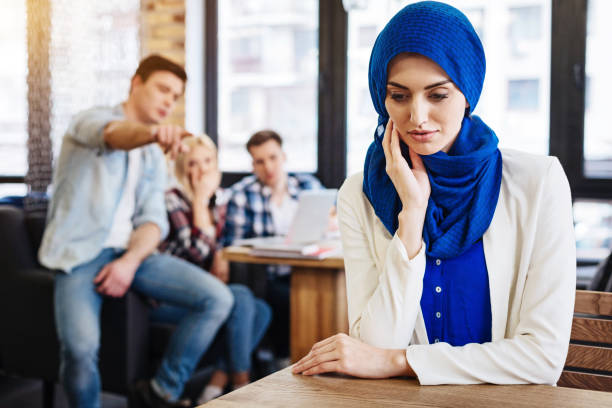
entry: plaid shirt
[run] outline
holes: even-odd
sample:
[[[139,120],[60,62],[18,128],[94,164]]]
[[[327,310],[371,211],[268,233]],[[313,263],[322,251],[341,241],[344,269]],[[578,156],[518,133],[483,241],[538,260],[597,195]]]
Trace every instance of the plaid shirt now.
[[[193,224],[193,213],[191,203],[184,193],[175,188],[166,192],[165,199],[170,227],[170,231],[166,240],[162,242],[158,248],[160,252],[171,254],[186,260],[206,270],[210,269],[213,256],[216,250],[223,226],[225,217],[225,205],[218,205],[214,200],[213,214],[215,229],[213,234],[205,232]],[[218,189],[214,198],[220,197],[222,192]]]
[[[271,188],[262,184],[254,175],[246,177],[230,187],[229,199],[227,205],[227,214],[225,226],[221,242],[222,246],[228,246],[238,239],[276,235],[270,207]],[[287,181],[288,192],[291,198],[297,200],[299,193],[304,190],[317,189],[323,188],[320,182],[310,174],[289,174]]]

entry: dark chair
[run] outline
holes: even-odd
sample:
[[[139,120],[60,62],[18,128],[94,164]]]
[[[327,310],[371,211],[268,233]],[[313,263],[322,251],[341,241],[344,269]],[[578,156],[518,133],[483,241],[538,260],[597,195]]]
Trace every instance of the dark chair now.
[[[575,313],[573,321],[569,349],[564,370],[557,384],[559,386],[612,392],[612,319],[612,293],[578,290],[576,294]]]
[[[36,254],[41,239],[45,221],[42,217],[27,217],[22,209],[0,205],[0,333],[0,370],[10,374],[43,380],[43,407],[53,406],[53,389],[59,373],[59,346],[55,330],[53,306],[53,290],[54,272],[44,268],[38,263]],[[149,375],[152,370],[150,366],[148,309],[144,300],[137,294],[129,292],[125,297],[118,299],[105,299],[102,309],[102,332],[99,362],[103,390],[126,395],[129,387],[135,380]]]
[[[594,291],[612,292],[612,253],[597,265],[595,274],[587,289]]]

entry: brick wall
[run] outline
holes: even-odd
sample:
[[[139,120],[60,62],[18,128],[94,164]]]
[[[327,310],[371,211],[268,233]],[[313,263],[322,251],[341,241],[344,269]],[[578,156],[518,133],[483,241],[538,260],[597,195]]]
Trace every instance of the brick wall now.
[[[182,65],[185,65],[185,0],[141,0],[141,57],[154,53],[162,55]],[[185,114],[184,98],[181,98],[168,121],[174,123],[184,126]]]

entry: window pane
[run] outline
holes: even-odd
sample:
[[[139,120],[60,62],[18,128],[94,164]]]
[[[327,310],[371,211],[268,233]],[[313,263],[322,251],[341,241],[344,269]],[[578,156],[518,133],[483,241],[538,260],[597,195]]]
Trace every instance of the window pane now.
[[[597,265],[610,254],[612,247],[612,201],[584,200],[576,200],[573,206],[576,241],[577,259],[578,263],[577,274],[577,288],[587,288],[598,270]]]
[[[612,248],[612,202],[606,201],[584,200],[576,200],[574,203],[574,212],[575,230],[577,245],[577,256],[579,260],[592,261],[596,262],[606,257]]]
[[[609,79],[610,72],[612,72],[612,55],[610,51],[610,41],[612,37],[612,27],[608,18],[612,10],[612,2],[605,0],[589,0],[587,14],[586,63],[585,118],[584,136],[585,176],[596,178],[612,178],[612,136],[607,118],[610,114],[608,98],[612,93],[612,83]]]
[[[274,129],[284,138],[284,149],[287,154],[287,170],[316,172],[317,166],[317,131],[318,31],[318,2],[313,0],[270,0],[251,2],[234,0],[219,3],[218,125],[220,166],[223,171],[251,171],[251,161],[245,146],[248,139],[254,132],[264,129]]]
[[[17,183],[0,183],[0,198],[10,196],[25,196],[27,193],[27,187],[25,184]]]
[[[487,1],[483,0],[457,0],[446,2],[462,10],[470,20],[482,41],[487,59],[487,70],[483,92],[474,113],[480,116],[496,133],[500,141],[500,147],[508,147],[536,153],[547,154],[549,137],[550,29],[551,0],[535,0],[526,4],[524,0]],[[372,140],[377,121],[377,117],[371,102],[368,87],[367,71],[370,52],[377,34],[392,15],[411,1],[386,0],[370,2],[368,6],[350,11],[349,16],[348,87],[348,148],[347,169],[350,174],[361,170],[367,149]]]
[[[59,155],[59,147],[63,136],[71,119],[76,113],[94,106],[110,106],[124,101],[128,96],[130,80],[138,64],[140,52],[139,29],[140,0],[109,0],[98,2],[85,2],[78,0],[54,0],[52,4],[52,31],[50,53],[52,111],[51,134],[55,156]]]
[[[26,6],[24,0],[3,0],[3,6],[0,15],[0,54],[5,63],[0,64],[0,88],[2,92],[0,103],[0,175],[25,175],[27,168],[27,84],[26,80],[27,70]]]

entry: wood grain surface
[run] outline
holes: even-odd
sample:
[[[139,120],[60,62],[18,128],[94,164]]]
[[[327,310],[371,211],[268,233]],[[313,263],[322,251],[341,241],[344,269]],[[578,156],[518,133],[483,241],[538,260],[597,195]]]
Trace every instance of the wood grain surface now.
[[[257,264],[277,264],[315,268],[321,268],[344,269],[344,263],[343,258],[333,257],[320,260],[299,259],[272,257],[262,257],[250,255],[250,248],[247,247],[231,246],[223,249],[223,258],[233,262],[239,262]]]
[[[587,291],[583,290],[576,290],[575,313],[589,314],[593,315],[612,316],[612,293],[606,292]]]
[[[605,391],[607,394],[612,396],[612,377],[605,375],[567,371],[563,371],[562,375],[557,384],[559,388],[568,387],[577,388],[587,390]],[[608,405],[600,405],[596,407],[612,407],[612,402],[609,402]]]
[[[579,407],[612,407],[612,393],[539,385],[471,385],[421,386],[413,379],[366,380],[334,375],[308,377],[294,374],[287,368],[206,404],[205,408],[262,407],[320,408],[351,407],[526,407],[550,408]]]
[[[612,320],[607,320],[595,318],[581,317],[574,316],[571,332],[571,340],[585,341],[590,342],[599,342],[612,343],[612,336],[609,335],[612,333]]]
[[[565,364],[566,366],[584,368],[592,370],[607,371],[612,372],[612,349],[603,347],[582,345],[574,344],[570,344],[567,358]]]
[[[291,361],[296,362],[310,351],[311,347],[317,342],[340,332],[348,333],[348,325],[345,274],[343,270],[294,267],[292,272],[290,296],[290,347]]]

